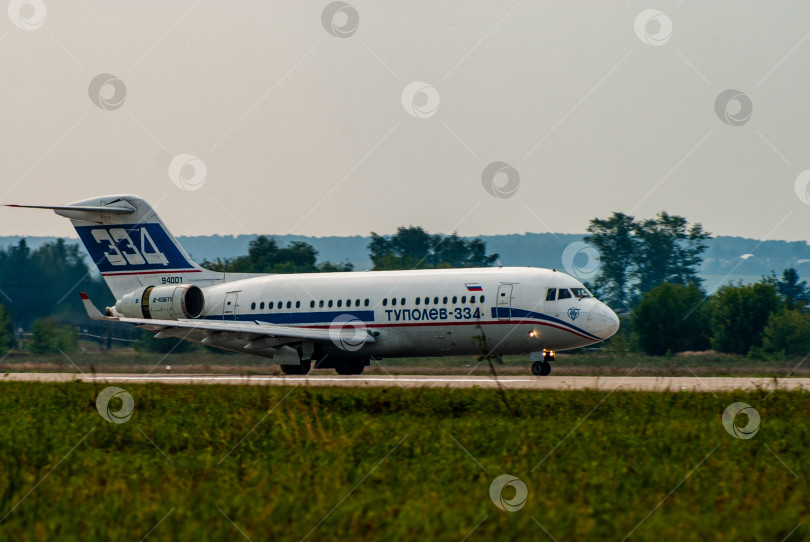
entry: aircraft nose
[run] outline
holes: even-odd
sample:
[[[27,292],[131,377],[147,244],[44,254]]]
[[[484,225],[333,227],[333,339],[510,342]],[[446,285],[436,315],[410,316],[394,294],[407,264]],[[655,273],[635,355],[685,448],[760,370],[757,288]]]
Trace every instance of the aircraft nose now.
[[[619,327],[619,320],[616,314],[608,307],[604,303],[600,303],[591,310],[588,321],[588,328],[591,333],[603,339],[609,338],[615,334]]]

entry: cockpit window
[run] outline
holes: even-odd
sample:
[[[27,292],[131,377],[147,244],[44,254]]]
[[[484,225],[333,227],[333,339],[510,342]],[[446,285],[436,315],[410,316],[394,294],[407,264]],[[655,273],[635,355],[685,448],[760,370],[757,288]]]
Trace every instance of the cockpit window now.
[[[585,288],[571,288],[571,291],[575,297],[579,298],[588,297],[592,297],[591,293]]]
[[[554,301],[556,298],[556,289],[550,287],[547,291],[546,301]]]
[[[564,299],[568,299],[572,297],[571,294],[568,289],[562,289],[562,288],[558,290],[558,299],[560,300]]]

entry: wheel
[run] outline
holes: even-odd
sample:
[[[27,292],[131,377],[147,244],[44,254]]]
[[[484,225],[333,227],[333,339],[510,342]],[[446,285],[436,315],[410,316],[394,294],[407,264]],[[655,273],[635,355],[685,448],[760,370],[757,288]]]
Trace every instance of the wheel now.
[[[362,374],[364,369],[364,365],[360,362],[354,363],[344,363],[338,364],[335,368],[337,374],[342,375],[357,375]]]
[[[531,367],[533,375],[538,376],[548,376],[551,372],[551,364],[545,361],[541,362],[533,362],[532,369]]]
[[[300,365],[289,365],[281,364],[280,366],[283,373],[289,375],[304,375],[308,374],[311,368],[311,360],[302,360]]]

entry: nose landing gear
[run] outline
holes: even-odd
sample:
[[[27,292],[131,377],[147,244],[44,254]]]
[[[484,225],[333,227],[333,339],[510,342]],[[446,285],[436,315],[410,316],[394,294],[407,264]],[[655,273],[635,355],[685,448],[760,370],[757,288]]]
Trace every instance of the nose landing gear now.
[[[538,376],[548,376],[551,372],[551,362],[555,359],[553,351],[545,350],[544,349],[542,361],[538,360],[534,361],[531,368],[533,375]]]

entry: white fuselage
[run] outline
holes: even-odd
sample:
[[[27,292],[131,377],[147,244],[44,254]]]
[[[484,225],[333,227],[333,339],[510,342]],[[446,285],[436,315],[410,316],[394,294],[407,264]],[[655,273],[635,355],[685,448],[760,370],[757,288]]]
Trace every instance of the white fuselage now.
[[[584,288],[581,283],[564,273],[539,268],[478,268],[464,269],[297,274],[261,276],[205,287],[205,308],[200,318],[327,329],[351,320],[360,323],[376,340],[356,350],[334,350],[343,357],[397,357],[496,354],[517,354],[578,348],[602,341],[614,334],[618,327],[618,318],[608,307],[593,297],[572,297],[547,302],[548,289]],[[191,272],[183,278],[194,284]],[[223,345],[237,350],[242,344]]]

